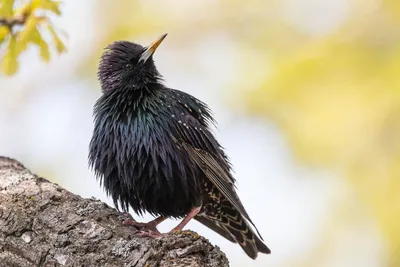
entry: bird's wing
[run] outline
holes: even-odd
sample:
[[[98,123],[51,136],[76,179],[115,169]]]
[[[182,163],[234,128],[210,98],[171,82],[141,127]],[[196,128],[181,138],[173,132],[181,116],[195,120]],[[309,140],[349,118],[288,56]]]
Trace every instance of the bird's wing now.
[[[205,127],[195,118],[190,114],[177,109],[174,113],[174,127],[171,127],[172,131],[171,134],[176,143],[186,151],[191,159],[198,165],[206,176],[223,195],[244,218],[246,219],[256,228],[254,224],[247,213],[235,190],[234,181],[235,181],[230,172],[229,164],[227,162],[219,144],[207,127]],[[261,236],[256,229],[258,234]]]
[[[239,213],[253,225],[261,239],[262,238],[256,227],[250,218],[235,191],[233,184],[229,182],[229,175],[223,170],[215,159],[209,154],[201,149],[197,149],[184,142],[183,141],[182,145],[196,163],[202,170],[206,176],[222,194],[233,206]]]

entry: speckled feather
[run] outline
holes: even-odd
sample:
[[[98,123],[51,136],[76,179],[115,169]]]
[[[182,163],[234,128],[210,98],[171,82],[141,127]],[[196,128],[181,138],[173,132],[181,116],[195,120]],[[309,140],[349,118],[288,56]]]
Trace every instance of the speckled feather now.
[[[161,81],[161,77],[151,59],[143,65],[138,64],[138,59],[143,50],[142,46],[128,42],[116,42],[108,47],[107,51],[103,54],[99,68],[99,77],[103,93],[94,106],[94,118],[95,126],[90,144],[89,162],[106,191],[113,199],[116,206],[126,210],[130,207],[138,214],[145,212],[168,217],[182,218],[194,207],[202,205],[202,209],[195,219],[233,242],[238,242],[251,258],[256,258],[257,252],[270,253],[258,234],[254,233],[249,223],[255,227],[236,194],[231,168],[228,158],[210,130],[210,124],[214,123],[212,115],[206,104],[187,93],[165,87]]]

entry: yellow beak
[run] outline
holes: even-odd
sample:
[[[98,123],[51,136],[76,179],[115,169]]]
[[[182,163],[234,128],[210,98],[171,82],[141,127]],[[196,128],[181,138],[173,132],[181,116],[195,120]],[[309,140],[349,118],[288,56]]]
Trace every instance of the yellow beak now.
[[[139,60],[139,62],[142,61],[146,62],[154,53],[158,47],[165,38],[167,35],[167,33],[161,35],[158,39],[151,43],[142,54]]]

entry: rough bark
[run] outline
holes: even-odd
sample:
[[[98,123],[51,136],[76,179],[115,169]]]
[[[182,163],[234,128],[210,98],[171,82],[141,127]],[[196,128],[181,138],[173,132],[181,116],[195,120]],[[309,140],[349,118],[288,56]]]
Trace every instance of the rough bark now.
[[[209,241],[193,232],[187,231],[154,239],[135,235],[136,229],[132,226],[123,224],[124,215],[96,199],[86,199],[69,192],[61,187],[33,174],[20,163],[8,158],[0,157],[0,266],[125,266],[149,267],[154,266],[206,266],[221,267],[228,266],[228,261],[223,253],[218,248],[211,245]]]

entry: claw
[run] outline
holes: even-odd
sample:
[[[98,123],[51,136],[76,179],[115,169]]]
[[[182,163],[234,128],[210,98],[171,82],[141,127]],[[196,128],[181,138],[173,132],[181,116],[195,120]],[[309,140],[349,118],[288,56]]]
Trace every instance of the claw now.
[[[163,217],[159,217],[149,222],[145,223],[135,221],[132,217],[128,216],[131,217],[123,221],[124,224],[133,226],[139,230],[142,231],[149,231],[157,233],[160,233],[157,228],[157,225],[166,219]]]
[[[162,233],[161,233],[157,230],[158,231],[146,230],[140,230],[135,234],[141,237],[145,237],[156,238],[165,236],[168,234]]]
[[[131,225],[136,227],[137,228],[143,228],[145,225],[145,223],[141,223],[136,221],[133,219],[125,219],[123,222],[123,224],[127,225]]]

